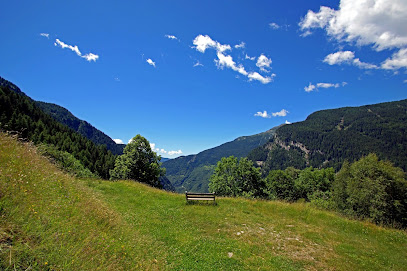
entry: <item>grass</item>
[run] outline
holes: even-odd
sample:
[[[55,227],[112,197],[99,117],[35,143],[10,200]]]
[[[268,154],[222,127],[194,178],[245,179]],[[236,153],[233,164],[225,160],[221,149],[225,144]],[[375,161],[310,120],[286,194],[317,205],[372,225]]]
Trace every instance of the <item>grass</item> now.
[[[350,220],[329,212],[318,210],[306,204],[290,204],[281,202],[227,198],[217,198],[217,205],[205,204],[185,204],[185,196],[162,191],[134,182],[127,181],[113,182],[90,179],[77,179],[62,172],[46,159],[38,155],[34,147],[20,143],[0,133],[0,270],[115,270],[407,270],[407,235],[405,231],[379,227],[370,223]]]

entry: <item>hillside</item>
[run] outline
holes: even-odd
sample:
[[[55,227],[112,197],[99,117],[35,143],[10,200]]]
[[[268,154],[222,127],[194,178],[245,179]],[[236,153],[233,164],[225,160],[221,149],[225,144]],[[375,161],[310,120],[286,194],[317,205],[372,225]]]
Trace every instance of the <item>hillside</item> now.
[[[352,162],[370,153],[376,153],[380,159],[389,160],[405,171],[407,170],[407,100],[383,103],[358,107],[348,107],[336,109],[319,111],[312,114],[304,121],[283,126],[277,130],[274,137],[266,144],[252,151],[248,157],[262,167],[264,172],[274,169],[282,169],[291,166],[301,169],[307,166],[320,167],[333,167],[338,170],[345,159]]]
[[[326,211],[319,211],[305,204],[250,200],[237,198],[217,198],[218,205],[186,204],[184,196],[155,189],[138,183],[125,181],[113,182],[98,180],[76,179],[61,172],[45,158],[39,156],[33,145],[20,143],[0,133],[0,270],[197,270],[404,270],[407,265],[406,231],[382,228],[369,223],[349,220]]]
[[[221,145],[201,152],[195,155],[184,156],[169,160],[164,162],[162,166],[166,168],[166,176],[174,186],[177,191],[182,193],[186,191],[203,192],[207,192],[208,188],[209,178],[212,174],[217,162],[223,157],[227,157],[232,155],[236,157],[245,157],[253,149],[264,144],[273,137],[275,130],[279,127],[275,127],[265,132],[256,135],[239,137],[233,141],[225,143]]]
[[[87,122],[76,117],[69,111],[63,107],[55,104],[37,101],[37,105],[46,113],[53,117],[54,119],[63,124],[66,125],[80,134],[86,137],[96,144],[99,145],[106,145],[107,149],[111,151],[113,154],[118,155],[122,154],[125,146],[124,144],[117,144],[108,136]]]

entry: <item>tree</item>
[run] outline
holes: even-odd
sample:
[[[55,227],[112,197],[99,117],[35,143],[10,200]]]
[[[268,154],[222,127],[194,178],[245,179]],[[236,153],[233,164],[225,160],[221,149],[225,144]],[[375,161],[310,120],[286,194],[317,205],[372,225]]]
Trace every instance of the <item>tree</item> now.
[[[146,183],[152,186],[161,188],[161,184],[158,177],[165,175],[165,169],[161,168],[160,164],[161,157],[156,154],[151,148],[148,140],[140,135],[136,135],[124,149],[123,154],[116,159],[114,169],[110,171],[111,178],[112,180],[119,179],[129,179],[141,182]]]
[[[295,187],[295,181],[298,177],[300,170],[290,167],[284,170],[271,170],[266,180],[267,192],[270,198],[274,198],[282,200],[293,201],[297,199]]]
[[[345,164],[337,175],[333,185],[333,199],[338,209],[344,212],[363,218],[368,218],[377,223],[381,223],[390,224],[395,222],[407,227],[407,182],[405,179],[405,174],[402,169],[393,166],[390,162],[384,161],[379,161],[378,157],[374,154],[370,154],[364,157],[350,165]]]
[[[231,156],[227,158],[223,157],[217,164],[214,174],[210,177],[209,190],[219,195],[226,196],[239,196],[258,197],[263,195],[264,184],[261,178],[260,170],[254,167],[252,162],[246,158],[242,158],[238,161],[237,157]]]

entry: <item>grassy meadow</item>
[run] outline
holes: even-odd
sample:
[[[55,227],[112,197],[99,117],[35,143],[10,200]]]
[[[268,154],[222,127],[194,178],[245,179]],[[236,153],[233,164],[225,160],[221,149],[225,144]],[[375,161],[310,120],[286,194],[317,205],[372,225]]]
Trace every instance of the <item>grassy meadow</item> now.
[[[274,201],[250,200],[239,198],[217,198],[217,205],[205,204],[185,204],[185,196],[155,189],[139,183],[128,181],[111,182],[95,179],[78,179],[62,172],[47,159],[39,155],[36,148],[26,143],[20,143],[10,137],[0,134],[0,270],[407,270],[407,231],[379,227],[370,223],[346,219],[334,213],[318,210],[307,204],[299,203],[292,204]]]

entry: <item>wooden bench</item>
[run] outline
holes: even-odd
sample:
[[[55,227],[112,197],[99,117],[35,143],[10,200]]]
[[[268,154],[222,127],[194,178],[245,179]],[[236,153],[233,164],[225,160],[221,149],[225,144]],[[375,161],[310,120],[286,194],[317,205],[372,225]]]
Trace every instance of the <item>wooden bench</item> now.
[[[200,193],[188,192],[186,191],[185,193],[187,202],[192,201],[213,201],[215,204],[215,194],[213,193]]]

